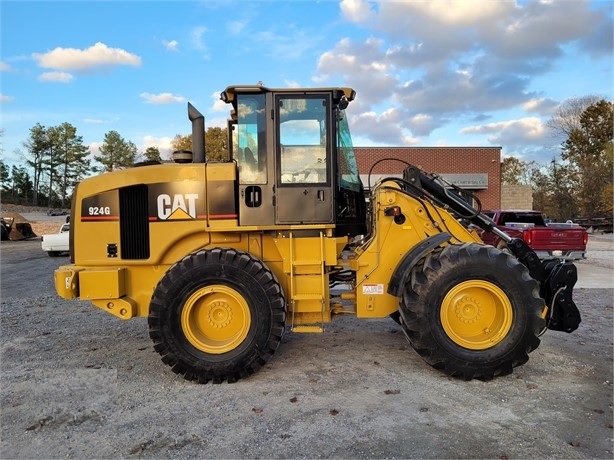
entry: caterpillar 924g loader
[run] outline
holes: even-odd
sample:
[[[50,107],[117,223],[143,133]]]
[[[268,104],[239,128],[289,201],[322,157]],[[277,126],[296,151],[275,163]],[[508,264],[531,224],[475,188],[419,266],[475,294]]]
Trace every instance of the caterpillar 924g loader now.
[[[204,117],[188,103],[188,115],[192,123],[193,152],[175,152],[175,163],[148,165],[108,173],[83,180],[75,189],[72,202],[71,263],[55,271],[56,292],[65,299],[81,298],[122,319],[148,316],[149,333],[163,361],[184,378],[202,383],[234,382],[255,372],[273,356],[285,331],[320,332],[336,316],[350,313],[361,319],[391,317],[400,324],[413,348],[430,364],[448,374],[465,379],[489,379],[512,372],[513,367],[525,363],[546,328],[570,332],[577,328],[581,317],[571,297],[577,271],[573,263],[558,261],[541,262],[525,242],[497,233],[508,244],[505,251],[485,245],[471,226],[498,233],[492,221],[457,195],[448,183],[407,163],[397,177],[384,178],[371,185],[366,195],[357,170],[345,110],[356,94],[351,88],[271,89],[260,86],[229,86],[220,97],[231,106],[228,161],[205,162]]]

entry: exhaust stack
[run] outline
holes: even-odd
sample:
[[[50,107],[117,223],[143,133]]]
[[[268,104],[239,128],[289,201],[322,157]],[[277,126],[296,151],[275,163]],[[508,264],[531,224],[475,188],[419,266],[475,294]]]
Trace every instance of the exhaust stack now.
[[[192,124],[192,141],[193,163],[205,163],[205,147],[204,138],[205,134],[204,121],[204,117],[192,104],[188,102],[188,117]]]

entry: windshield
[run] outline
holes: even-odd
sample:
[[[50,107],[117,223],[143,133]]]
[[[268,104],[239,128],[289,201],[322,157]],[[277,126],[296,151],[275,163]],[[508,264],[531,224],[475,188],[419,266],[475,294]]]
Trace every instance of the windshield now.
[[[359,174],[357,163],[354,152],[347,118],[344,110],[340,110],[338,114],[337,146],[338,152],[339,183],[341,187],[358,192],[362,190],[362,185]]]

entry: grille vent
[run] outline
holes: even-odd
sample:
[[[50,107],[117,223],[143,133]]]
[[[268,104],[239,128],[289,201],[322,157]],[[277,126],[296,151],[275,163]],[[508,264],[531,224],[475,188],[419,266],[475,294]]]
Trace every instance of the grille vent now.
[[[148,209],[148,189],[146,185],[137,185],[126,187],[119,190],[120,212],[120,226],[121,250],[120,254],[122,259],[147,259],[150,257],[149,234]]]

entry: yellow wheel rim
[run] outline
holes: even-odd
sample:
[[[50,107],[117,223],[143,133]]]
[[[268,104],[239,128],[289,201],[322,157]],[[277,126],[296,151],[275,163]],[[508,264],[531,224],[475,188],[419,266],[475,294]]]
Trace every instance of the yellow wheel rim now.
[[[243,342],[247,336],[251,325],[251,316],[248,304],[240,293],[229,287],[222,285],[211,285],[197,290],[188,298],[184,305],[181,316],[181,325],[185,336],[192,345],[201,351],[212,354],[221,354],[233,350]]]
[[[441,306],[440,317],[443,328],[450,339],[460,346],[473,350],[485,350],[501,342],[510,331],[513,319],[512,305],[507,296],[499,287],[487,281],[479,280],[473,280],[460,283],[450,290],[446,295]]]

